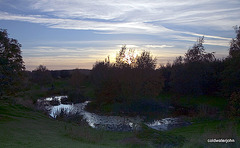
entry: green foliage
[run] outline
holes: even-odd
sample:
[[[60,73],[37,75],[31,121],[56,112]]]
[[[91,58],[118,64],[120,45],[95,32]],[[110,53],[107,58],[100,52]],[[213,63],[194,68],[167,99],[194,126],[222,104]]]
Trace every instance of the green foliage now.
[[[10,94],[14,93],[18,90],[20,89],[21,80],[23,79],[22,74],[22,73],[25,68],[24,63],[22,59],[21,52],[21,46],[16,39],[9,38],[8,35],[7,31],[5,30],[0,29],[0,96],[4,94]]]
[[[50,71],[46,68],[47,67],[43,65],[39,65],[36,69],[32,71],[32,76],[31,81],[38,84],[42,86],[44,85],[51,84],[52,82],[52,77]]]
[[[240,116],[240,91],[238,92],[234,92],[232,93],[230,98],[229,101],[228,107],[229,111],[229,117],[236,117]]]
[[[81,88],[87,79],[87,76],[82,73],[77,69],[75,69],[72,73],[70,80],[70,84],[75,88]]]

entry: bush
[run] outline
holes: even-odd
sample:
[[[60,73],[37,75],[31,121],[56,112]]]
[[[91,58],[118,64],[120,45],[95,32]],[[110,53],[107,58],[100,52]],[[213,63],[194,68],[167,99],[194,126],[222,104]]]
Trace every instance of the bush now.
[[[229,117],[231,117],[240,116],[240,91],[236,92],[233,92],[229,100],[228,108],[229,110]]]

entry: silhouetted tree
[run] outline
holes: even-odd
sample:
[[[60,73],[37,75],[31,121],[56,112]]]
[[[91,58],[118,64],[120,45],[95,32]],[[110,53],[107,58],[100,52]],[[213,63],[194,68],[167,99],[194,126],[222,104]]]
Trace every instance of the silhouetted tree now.
[[[32,80],[33,82],[38,84],[41,85],[51,84],[52,82],[52,77],[50,71],[46,68],[47,67],[43,65],[39,65],[36,69],[32,71]]]
[[[157,59],[152,57],[153,56],[149,53],[151,52],[143,51],[139,57],[137,57],[136,66],[137,68],[151,70],[149,69],[153,69],[153,71],[156,67],[156,65]]]
[[[240,26],[236,26],[234,27],[235,31],[236,35],[237,33],[236,38],[232,39],[231,43],[230,41],[229,56],[232,57],[240,57]]]
[[[236,36],[236,38],[232,39],[231,44],[230,42],[229,54],[228,58],[225,59],[224,64],[225,67],[223,72],[222,73],[222,90],[226,96],[230,96],[233,92],[240,91],[240,47],[239,49],[240,41],[240,27],[237,28],[237,25],[235,28]]]
[[[178,57],[177,56],[173,63],[173,65],[179,65],[183,64],[183,57],[181,56]]]
[[[135,50],[131,49],[127,49],[126,45],[124,45],[119,52],[118,54],[117,52],[116,59],[116,66],[120,68],[127,67],[134,67],[136,62],[136,57]]]
[[[185,63],[196,62],[211,62],[215,60],[215,57],[213,53],[206,53],[203,45],[204,41],[204,37],[198,39],[196,44],[194,44],[194,46],[190,49],[189,49],[185,55],[184,61]]]
[[[77,69],[75,69],[72,73],[70,80],[70,84],[74,87],[76,88],[80,88],[83,84],[87,77]]]
[[[21,52],[21,46],[16,39],[9,38],[6,30],[0,29],[0,96],[5,93],[8,94],[16,92],[19,88],[20,83],[22,78],[22,73],[25,68],[24,63],[22,59]]]
[[[198,39],[197,43],[193,45],[193,47],[187,51],[184,58],[180,57],[182,56],[176,58],[176,59],[173,63],[171,70],[171,79],[169,84],[173,92],[181,94],[191,94],[195,95],[208,94],[217,91],[217,88],[214,89],[217,78],[215,74],[215,70],[212,63],[216,61],[214,54],[205,52],[204,45],[203,47],[204,37]]]
[[[163,87],[164,83],[163,78],[160,72],[155,70],[156,64],[156,58],[151,57],[150,52],[144,51],[140,56],[136,58],[136,66],[129,66],[133,60],[129,63],[128,63],[121,58],[125,57],[124,53],[126,49],[125,46],[120,49],[118,60],[116,64],[107,62],[98,62],[94,65],[91,73],[92,81],[95,87],[95,93],[99,104],[103,103],[130,103],[134,101],[137,101],[144,98],[150,99],[156,97],[161,91]]]
[[[229,112],[227,113],[229,113],[228,116],[231,117],[239,117],[240,115],[240,92],[233,92],[230,97],[228,107]]]
[[[164,84],[162,90],[163,88],[163,92],[169,92],[170,90],[170,84],[171,78],[170,80],[172,71],[172,65],[169,63],[168,63],[164,66],[165,65],[161,65],[161,66],[158,70],[160,74],[163,78]]]

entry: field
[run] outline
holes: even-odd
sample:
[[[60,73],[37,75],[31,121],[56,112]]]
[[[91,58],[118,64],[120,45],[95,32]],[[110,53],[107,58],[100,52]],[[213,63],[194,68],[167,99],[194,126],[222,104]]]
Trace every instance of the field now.
[[[0,111],[0,147],[90,147],[153,147],[157,146],[170,147],[174,147],[173,143],[181,143],[183,144],[176,147],[225,147],[240,147],[239,139],[240,131],[240,120],[225,120],[227,119],[220,120],[212,119],[188,118],[193,124],[189,126],[175,129],[165,132],[160,132],[150,129],[146,129],[141,132],[115,132],[96,130],[89,127],[83,123],[75,123],[62,121],[51,119],[46,115],[31,108],[25,107],[22,105],[12,103],[11,98],[7,101],[5,100],[1,100]],[[230,138],[235,140],[235,143],[219,143],[221,144],[213,143],[207,143],[208,138]]]

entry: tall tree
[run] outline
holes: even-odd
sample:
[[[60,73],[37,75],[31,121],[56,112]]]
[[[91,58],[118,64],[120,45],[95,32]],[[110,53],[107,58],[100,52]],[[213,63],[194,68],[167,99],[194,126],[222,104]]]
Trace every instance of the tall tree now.
[[[232,39],[231,43],[230,41],[229,56],[232,57],[239,57],[240,55],[240,26],[235,26],[234,28],[236,35],[237,33],[236,38]]]
[[[198,62],[210,62],[215,61],[215,57],[213,53],[215,52],[209,53],[205,52],[205,49],[203,45],[204,41],[204,37],[200,37],[197,41],[197,43],[193,45],[193,47],[187,51],[187,53],[185,55],[185,60],[184,58],[185,63]]]
[[[236,38],[232,39],[232,40],[230,43],[229,54],[228,58],[225,59],[224,63],[225,67],[223,72],[222,73],[222,85],[223,91],[227,97],[228,96],[229,96],[234,92],[240,91],[240,25],[239,27],[235,26],[235,28]]]
[[[43,65],[39,65],[36,69],[32,71],[32,81],[39,84],[40,85],[44,85],[53,83],[52,82],[52,77],[50,71],[46,68],[47,67]]]
[[[198,42],[193,45],[193,47],[189,49],[185,55],[184,59],[180,56],[181,57],[177,57],[172,66],[171,71],[171,80],[169,84],[170,84],[171,88],[172,91],[181,94],[192,94],[196,95],[209,94],[217,90],[212,88],[217,85],[213,85],[216,81],[214,68],[212,63],[216,61],[215,57],[213,53],[207,53],[203,45],[204,41],[204,37],[200,37],[197,41]]]
[[[0,29],[0,95],[6,94],[10,94],[14,92],[19,89],[19,85],[21,81],[22,75],[22,73],[25,68],[24,63],[22,59],[21,52],[21,46],[16,39],[9,38],[8,35],[7,31],[3,29]]]
[[[127,49],[126,45],[124,45],[119,52],[118,54],[117,52],[116,59],[116,66],[120,68],[127,67],[133,67],[135,66],[137,54],[136,54],[134,49]]]
[[[157,59],[152,57],[153,56],[149,53],[151,52],[143,51],[139,57],[137,57],[137,61],[136,62],[137,68],[144,69],[150,69],[154,70],[156,67],[156,65]]]

